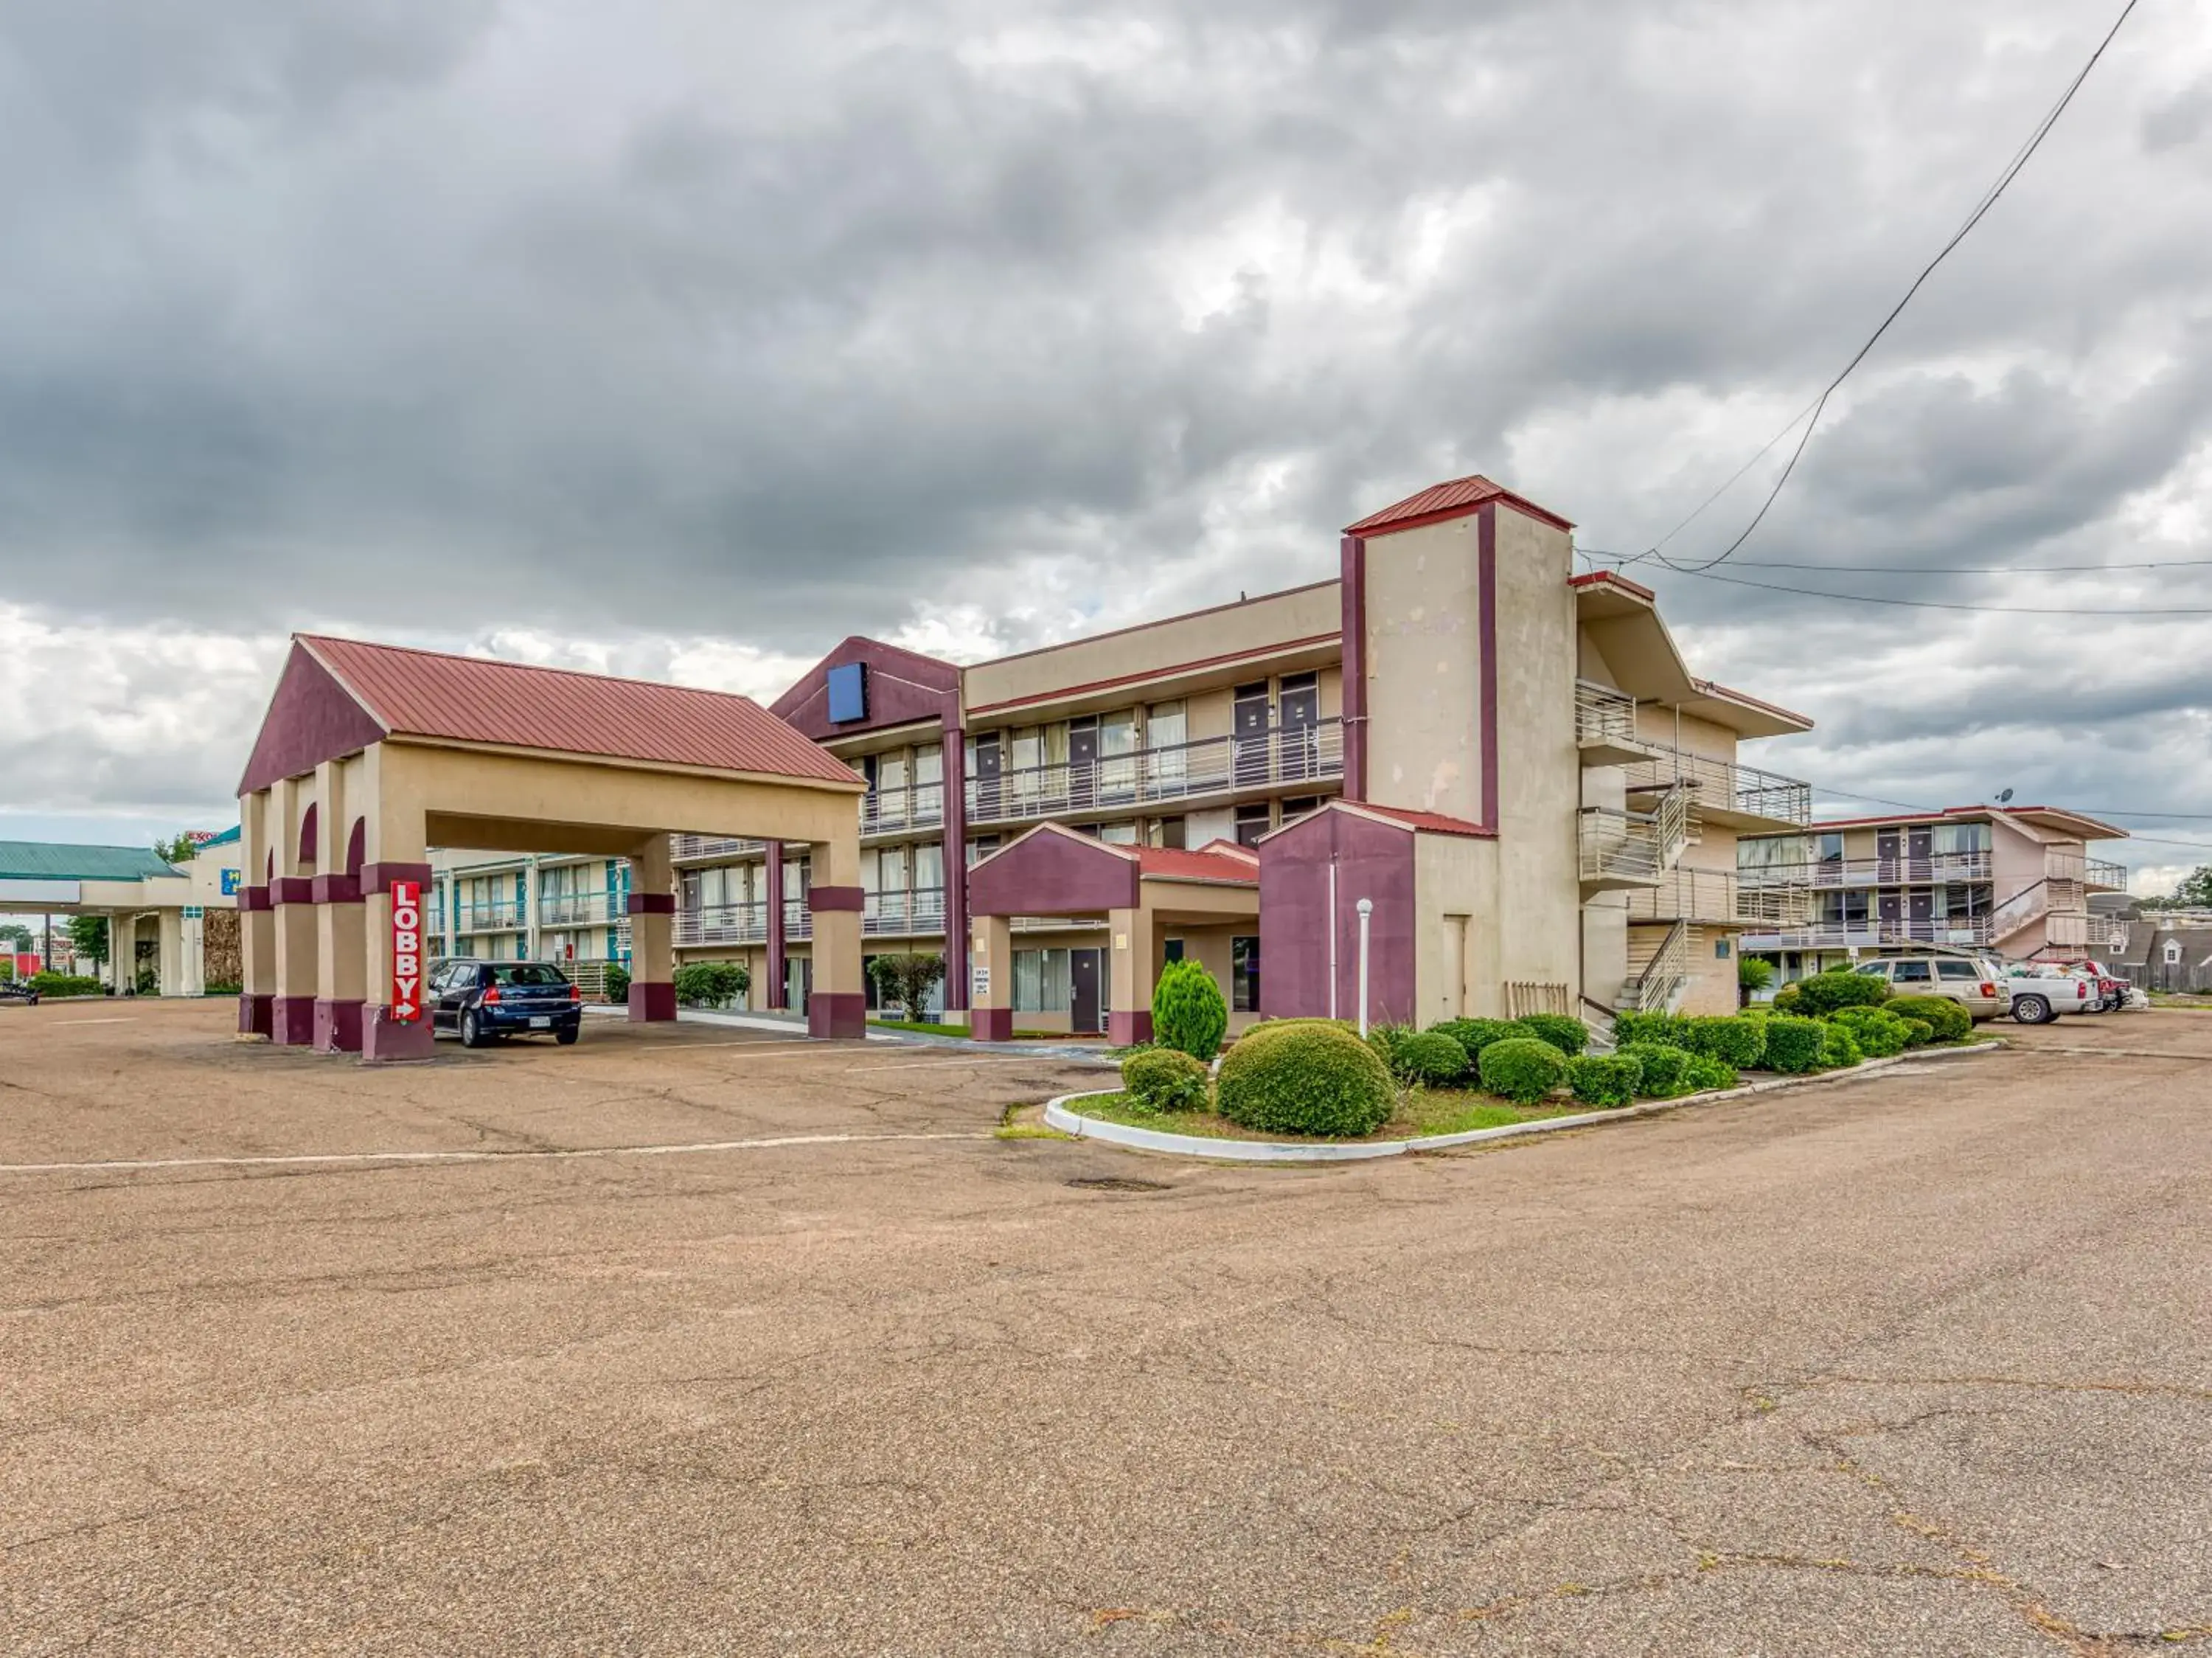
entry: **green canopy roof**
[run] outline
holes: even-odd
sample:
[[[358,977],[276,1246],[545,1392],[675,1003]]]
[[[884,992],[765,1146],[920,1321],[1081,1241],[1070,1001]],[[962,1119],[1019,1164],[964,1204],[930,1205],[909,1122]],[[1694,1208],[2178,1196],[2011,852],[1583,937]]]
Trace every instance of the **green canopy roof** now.
[[[126,881],[148,877],[173,876],[180,874],[148,848],[0,841],[0,879],[59,880]]]

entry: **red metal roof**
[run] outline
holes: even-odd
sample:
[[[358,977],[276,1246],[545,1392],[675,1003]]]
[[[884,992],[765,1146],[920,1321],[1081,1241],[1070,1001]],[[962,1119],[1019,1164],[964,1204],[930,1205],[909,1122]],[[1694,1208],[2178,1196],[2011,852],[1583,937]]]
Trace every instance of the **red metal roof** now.
[[[319,636],[300,635],[295,642],[329,670],[389,735],[450,740],[863,786],[852,770],[750,699],[733,694]]]
[[[1561,530],[1571,530],[1572,524],[1479,473],[1432,485],[1346,527],[1344,533],[1371,537],[1464,516],[1492,502],[1502,501]]]
[[[1494,838],[1492,832],[1474,822],[1440,814],[1383,806],[1364,801],[1335,802],[1346,808],[1383,817],[1423,831],[1485,838]]]
[[[1256,885],[1258,875],[1258,856],[1226,841],[1216,840],[1196,850],[1146,847],[1135,848],[1142,876]]]
[[[1569,586],[1578,589],[1594,586],[1617,587],[1645,601],[1656,600],[1656,592],[1622,576],[1617,570],[1607,569],[1590,572],[1569,578]]]

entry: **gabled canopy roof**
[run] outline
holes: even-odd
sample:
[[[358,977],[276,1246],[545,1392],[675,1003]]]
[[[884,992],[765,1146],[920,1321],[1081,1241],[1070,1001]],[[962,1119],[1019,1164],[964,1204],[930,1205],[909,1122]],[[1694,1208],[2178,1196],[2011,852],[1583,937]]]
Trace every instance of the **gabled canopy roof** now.
[[[1471,820],[1435,812],[1380,805],[1367,802],[1354,802],[1338,797],[1329,800],[1314,812],[1279,827],[1261,838],[1262,844],[1291,833],[1323,813],[1335,813],[1373,821],[1410,832],[1495,839],[1495,832]]]
[[[180,873],[147,848],[119,846],[0,841],[0,879],[116,881],[131,881],[149,877],[177,876]]]
[[[318,636],[300,635],[293,647],[239,788],[242,795],[390,736],[520,748],[864,788],[850,769],[750,699],[732,694]]]
[[[1259,871],[1257,854],[1228,841],[1216,840],[1194,850],[1110,844],[1058,823],[1040,824],[975,864],[969,872],[970,912],[976,915],[1078,916],[1139,907],[1146,881],[1257,889]]]

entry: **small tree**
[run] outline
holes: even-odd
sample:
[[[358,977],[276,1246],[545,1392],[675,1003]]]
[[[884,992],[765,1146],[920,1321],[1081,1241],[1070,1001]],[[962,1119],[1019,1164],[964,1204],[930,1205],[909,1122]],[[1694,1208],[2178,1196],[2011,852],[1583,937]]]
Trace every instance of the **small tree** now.
[[[867,969],[877,988],[879,1003],[900,1006],[909,1023],[927,1023],[927,1003],[930,993],[943,979],[947,967],[943,955],[934,954],[896,954],[871,958]]]
[[[1201,963],[1186,959],[1166,964],[1155,987],[1152,1008],[1153,1038],[1158,1044],[1188,1054],[1203,1063],[1211,1061],[1218,1050],[1227,1028],[1228,1008],[1219,987]]]
[[[20,923],[0,923],[0,942],[14,952],[28,952],[33,948],[32,934],[28,928]]]
[[[108,926],[106,917],[99,915],[80,914],[69,917],[66,928],[76,960],[80,963],[104,964],[109,958]]]
[[[1740,1006],[1748,1005],[1754,992],[1764,989],[1772,982],[1776,972],[1773,964],[1765,958],[1740,954],[1737,960]]]
[[[165,840],[157,839],[153,845],[154,852],[166,863],[175,866],[190,863],[198,852],[199,844],[190,832],[181,832],[172,838]]]

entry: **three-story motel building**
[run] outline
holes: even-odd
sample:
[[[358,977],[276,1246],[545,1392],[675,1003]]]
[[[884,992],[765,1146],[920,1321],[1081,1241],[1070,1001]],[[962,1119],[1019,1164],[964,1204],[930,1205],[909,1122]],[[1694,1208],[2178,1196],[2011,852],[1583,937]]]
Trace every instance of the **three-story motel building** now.
[[[1810,811],[1808,785],[1741,763],[1741,741],[1809,729],[1805,717],[1692,675],[1645,589],[1613,573],[1575,576],[1568,521],[1479,475],[1437,485],[1348,527],[1334,579],[964,667],[860,637],[844,640],[773,707],[867,783],[860,810],[866,948],[944,954],[940,1016],[994,1036],[1016,1029],[1144,1034],[1153,978],[1168,960],[1199,959],[1225,989],[1238,1027],[1262,1015],[1358,1013],[1364,899],[1367,1013],[1375,1020],[1663,1007],[1733,1009],[1740,935],[1800,921],[1804,892],[1738,880],[1737,836],[1803,831]],[[775,844],[682,836],[673,842],[678,958],[745,961],[755,1008],[803,1009],[811,989],[807,862]],[[622,951],[619,863],[443,855],[434,911],[451,953],[547,955],[592,971]]]

